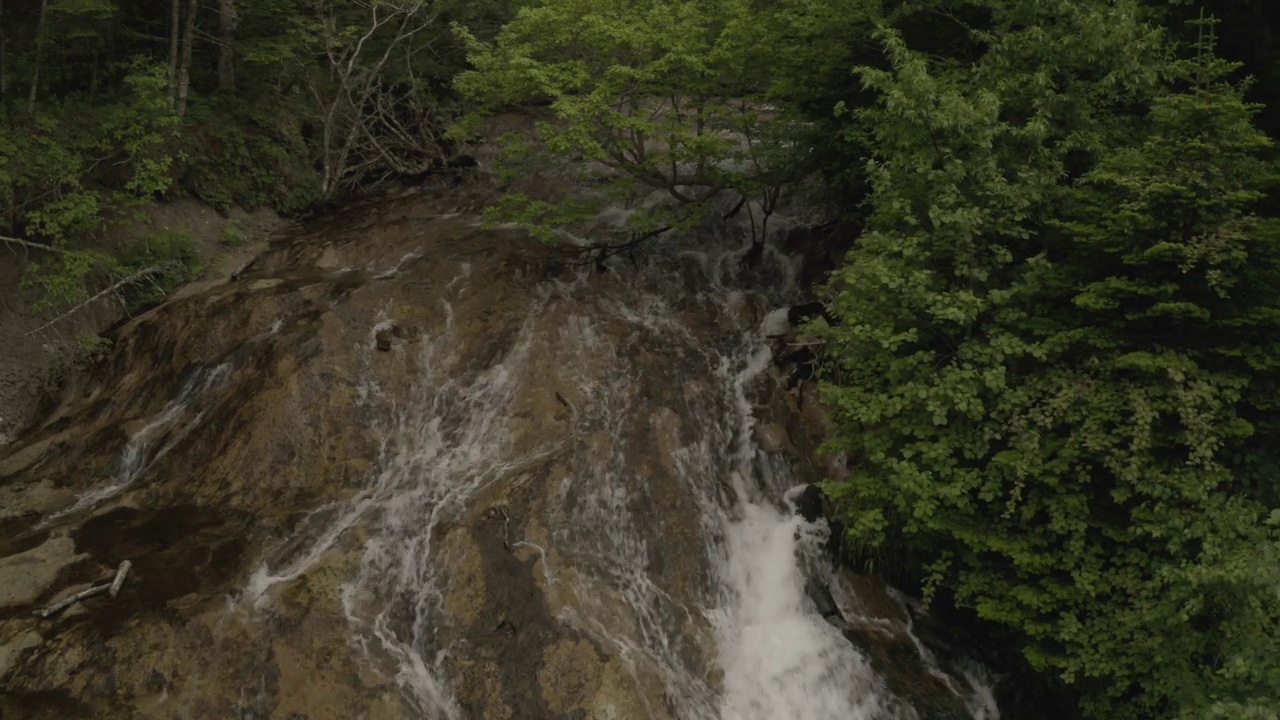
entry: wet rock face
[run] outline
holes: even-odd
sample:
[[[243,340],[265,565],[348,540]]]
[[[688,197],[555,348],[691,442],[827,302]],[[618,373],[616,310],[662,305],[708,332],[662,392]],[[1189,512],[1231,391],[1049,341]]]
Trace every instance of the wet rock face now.
[[[52,588],[60,572],[71,565],[82,556],[75,555],[73,541],[64,537],[50,539],[34,548],[5,557],[0,559],[0,612],[27,607]]]
[[[583,353],[581,331],[621,352],[649,352],[640,364],[655,376],[629,394],[674,397],[662,383],[663,350],[644,347],[627,322],[588,322],[576,308],[583,298],[560,297],[538,318],[530,305],[547,302],[543,250],[519,237],[478,231],[471,216],[439,217],[467,198],[393,203],[317,220],[223,284],[179,297],[119,327],[113,351],[89,381],[69,389],[52,415],[0,459],[5,537],[0,548],[0,715],[10,716],[117,717],[224,716],[229,709],[238,717],[411,717],[439,702],[447,717],[664,717],[662,671],[643,659],[624,661],[608,637],[634,637],[638,620],[625,599],[602,589],[603,611],[580,588],[591,584],[591,562],[564,523],[597,510],[589,492],[569,487],[593,465],[572,456],[585,448],[629,462],[618,443],[653,444],[648,431],[627,440],[589,427],[590,383],[604,382],[609,368]],[[391,490],[408,498],[427,484],[434,456],[442,483],[466,483],[465,471],[491,475],[468,495],[425,499],[410,522],[431,530],[426,536],[394,535],[384,523],[400,496],[377,496],[377,484],[403,464],[388,447],[400,441],[429,459]],[[642,470],[655,489],[633,498],[692,547],[698,545],[696,509],[681,499],[674,468],[657,464]],[[405,598],[405,588],[363,578],[364,566],[411,573],[422,569],[394,558],[394,544],[419,542],[433,566],[429,597]],[[45,621],[30,612],[96,581],[125,558],[135,565],[119,596],[90,598]],[[707,570],[654,549],[664,589],[678,597],[693,598]],[[471,426],[486,407],[467,408],[491,386],[505,382],[500,433]],[[417,679],[396,678],[415,661],[404,652],[419,656],[448,689],[434,700]],[[430,444],[433,431],[445,442],[465,442],[468,431],[491,458],[453,458]],[[396,418],[414,399],[450,404],[416,419],[436,426],[428,432]],[[603,634],[588,632],[591,615],[604,617]],[[433,397],[436,387],[458,384],[454,395]],[[367,548],[385,540],[384,557],[370,557]],[[255,587],[255,570],[272,578]],[[326,545],[326,529],[344,530]]]
[[[515,235],[478,229],[467,192],[386,202],[315,220],[281,241],[227,283],[189,290],[119,327],[112,352],[91,379],[68,389],[53,414],[0,458],[0,673],[0,717],[475,718],[719,718],[725,612],[737,593],[725,577],[727,533],[744,493],[778,505],[782,489],[841,463],[816,453],[820,417],[780,392],[752,338],[768,299],[747,295],[716,296],[698,268],[679,268],[680,292],[667,292],[643,273],[565,274],[545,249]],[[134,566],[118,597],[95,596],[45,620],[31,611],[100,581],[127,558]],[[825,614],[852,612],[840,593],[825,593]],[[810,492],[805,517],[823,510]]]
[[[86,383],[68,389],[58,409],[0,460],[0,664],[1,716],[121,717],[224,716],[232,706],[245,717],[402,717],[408,707],[391,674],[353,650],[338,588],[353,559],[337,551],[280,593],[272,612],[256,613],[236,604],[255,565],[271,555],[286,556],[323,521],[324,507],[356,496],[376,472],[381,440],[366,424],[378,411],[359,402],[370,385],[406,389],[417,371],[410,328],[438,331],[447,321],[439,293],[469,265],[494,280],[464,311],[474,331],[465,342],[480,342],[487,334],[486,318],[509,315],[524,288],[502,266],[515,253],[536,256],[539,248],[476,232],[469,219],[436,219],[451,207],[418,201],[321,219],[274,248],[231,282],[179,297],[119,327],[113,351]],[[135,564],[118,598],[93,597],[47,620],[33,619],[31,610],[90,585],[125,558]],[[482,579],[487,572],[510,574],[510,566],[486,568],[482,556],[460,556]],[[104,487],[115,491],[59,516]],[[400,322],[377,334],[376,323],[393,317]],[[386,231],[368,234],[367,223],[378,222]]]

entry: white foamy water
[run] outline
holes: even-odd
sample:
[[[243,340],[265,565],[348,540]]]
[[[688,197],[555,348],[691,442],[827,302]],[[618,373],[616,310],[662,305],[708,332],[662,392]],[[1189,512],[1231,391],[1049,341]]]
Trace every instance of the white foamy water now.
[[[791,329],[788,315],[789,307],[782,307],[769,312],[762,321],[760,327],[760,333],[765,337],[776,337],[786,335]]]
[[[729,528],[727,561],[723,576],[730,600],[720,611],[717,624],[720,643],[720,662],[725,678],[719,716],[724,720],[864,720],[881,717],[884,710],[869,663],[837,630],[818,615],[804,590],[805,578],[797,562],[801,541],[814,529],[797,516],[785,514],[768,505],[747,502],[741,506],[742,517]]]
[[[376,647],[393,658],[398,666],[397,680],[423,714],[433,718],[462,718],[441,670],[446,652],[435,640],[436,627],[441,621],[442,583],[434,563],[436,526],[464,511],[471,496],[519,465],[511,450],[506,420],[518,377],[526,358],[533,328],[525,326],[502,361],[473,375],[454,365],[457,342],[446,335],[441,342],[427,343],[420,361],[424,376],[413,397],[398,399],[392,421],[383,440],[381,468],[363,512],[367,534],[357,576],[342,587],[342,606],[366,649]]]
[[[521,538],[514,526],[511,546],[536,552],[536,571],[567,600],[556,617],[623,661],[638,687],[659,682],[666,706],[646,705],[648,716],[693,720],[882,720],[913,717],[887,690],[864,655],[819,613],[806,591],[806,569],[821,563],[826,524],[809,524],[790,512],[782,497],[795,485],[787,460],[767,456],[754,441],[756,383],[763,382],[772,358],[763,332],[728,332],[710,340],[685,322],[664,294],[621,286],[603,295],[580,286],[561,284],[532,300],[524,323],[488,368],[470,368],[450,322],[438,335],[421,339],[415,382],[408,394],[395,396],[369,378],[359,388],[362,405],[382,411],[380,460],[366,487],[349,501],[315,511],[308,542],[257,569],[244,592],[244,604],[269,613],[273,589],[314,569],[335,547],[354,548],[358,569],[342,586],[339,598],[355,644],[380,664],[390,661],[403,694],[424,719],[470,720],[454,696],[449,660],[467,652],[466,644],[441,640],[450,621],[443,604],[451,579],[441,574],[441,535],[486,490],[556,456],[561,480],[547,498],[557,522],[544,546]],[[516,447],[511,419],[542,315],[560,302],[574,311],[553,330],[556,344],[583,358],[555,371],[579,391],[567,437],[533,449]],[[673,547],[656,515],[664,494],[678,493],[675,512],[689,510],[702,531],[685,547]],[[703,572],[693,574],[671,569],[668,552],[689,553]],[[727,292],[698,298],[728,316]],[[960,695],[972,682],[946,677]],[[528,672],[537,672],[539,660],[528,658]],[[672,390],[660,400],[645,393]]]
[[[381,437],[378,467],[368,487],[348,502],[318,510],[327,518],[309,543],[278,566],[266,561],[252,574],[241,601],[260,612],[269,608],[272,588],[303,576],[353,530],[363,536],[357,574],[341,586],[340,601],[358,646],[368,654],[391,659],[396,669],[395,680],[424,718],[460,720],[464,717],[451,693],[443,668],[450,652],[436,640],[445,583],[435,563],[438,525],[462,514],[474,494],[556,450],[554,446],[520,454],[511,449],[510,404],[527,359],[539,302],[534,301],[526,323],[515,335],[510,347],[493,366],[472,371],[458,354],[459,344],[453,333],[452,308],[444,304],[445,330],[422,343],[419,356],[408,360],[417,366],[419,377],[408,396],[396,396],[368,378],[358,389],[362,404],[389,411],[377,429]],[[371,328],[363,353],[372,353],[377,332],[391,326],[384,318]]]
[[[875,678],[866,659],[818,613],[805,591],[806,578],[799,563],[803,554],[818,555],[827,536],[825,523],[811,525],[795,514],[781,510],[768,501],[767,495],[788,481],[783,467],[765,477],[760,476],[771,465],[752,439],[756,416],[746,388],[766,371],[772,355],[762,341],[777,310],[763,321],[759,336],[745,343],[749,353],[725,360],[720,373],[736,414],[725,421],[733,424],[734,450],[724,470],[729,474],[737,499],[724,530],[724,550],[718,565],[718,606],[712,611],[724,684],[718,708],[719,720],[865,720],[882,716],[882,705]]]

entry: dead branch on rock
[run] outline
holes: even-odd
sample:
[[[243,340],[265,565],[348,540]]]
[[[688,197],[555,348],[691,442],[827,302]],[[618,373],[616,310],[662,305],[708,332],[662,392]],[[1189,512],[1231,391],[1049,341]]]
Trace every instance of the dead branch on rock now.
[[[626,252],[634,263],[633,251],[646,242],[673,229],[673,226],[666,225],[654,230],[639,234],[633,233],[629,240],[618,243],[594,243],[586,246],[563,250],[565,253],[576,256],[575,260],[567,261],[570,266],[581,267],[594,264],[598,270],[604,270],[603,263],[610,258]],[[738,214],[747,203],[749,198],[744,194],[730,211],[721,214],[721,220],[726,222]]]
[[[37,328],[28,332],[28,336],[36,334],[48,329],[94,303],[126,286],[138,283],[148,278],[166,271],[173,270],[178,267],[178,263],[165,263],[140,270],[120,280],[78,304]]]
[[[614,256],[625,252],[629,254],[645,242],[672,229],[670,225],[655,230],[640,234],[634,234],[629,240],[619,243],[594,243],[584,247],[566,248],[564,252],[577,258],[567,262],[569,266],[580,267],[594,264],[598,270],[603,270],[605,261]]]
[[[85,599],[102,594],[108,594],[112,598],[116,597],[131,566],[131,561],[125,560],[118,567],[115,575],[111,583],[90,587],[52,604],[41,610],[34,611],[34,613],[42,618],[47,618]]]
[[[510,542],[509,535],[510,518],[504,506],[499,505],[495,508],[500,512],[504,519],[503,545],[505,550],[511,551],[512,547]]]
[[[38,615],[43,618],[47,618],[52,615],[61,611],[70,606],[87,598],[108,592],[110,587],[109,585],[102,585],[89,588],[35,612]]]
[[[126,576],[131,566],[130,560],[125,560],[119,566],[115,577],[110,585],[109,596],[114,599],[118,594],[123,585]]]

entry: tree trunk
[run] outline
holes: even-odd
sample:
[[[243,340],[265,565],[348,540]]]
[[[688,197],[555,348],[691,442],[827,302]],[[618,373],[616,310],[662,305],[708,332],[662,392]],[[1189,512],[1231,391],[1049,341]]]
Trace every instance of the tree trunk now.
[[[48,0],[42,0],[36,34],[36,43],[34,64],[28,100],[27,115],[34,115],[39,85],[39,78],[45,41],[45,29]]]
[[[234,34],[236,23],[235,0],[218,0],[219,24],[219,39],[217,68],[218,76],[218,90],[222,92],[234,93],[236,88],[234,65]]]
[[[176,111],[181,118],[185,113],[190,81],[190,68],[193,52],[195,29],[198,11],[198,0],[188,0],[185,25],[183,31],[181,61],[178,76]]]
[[[99,87],[99,69],[100,49],[95,47],[92,60],[89,95],[91,104],[96,104]]]
[[[171,103],[176,108],[178,76],[180,21],[180,12],[181,0],[171,0],[169,38],[169,95]]]
[[[6,58],[6,44],[3,0],[0,0],[0,108],[6,104],[8,97],[7,91],[8,81]]]

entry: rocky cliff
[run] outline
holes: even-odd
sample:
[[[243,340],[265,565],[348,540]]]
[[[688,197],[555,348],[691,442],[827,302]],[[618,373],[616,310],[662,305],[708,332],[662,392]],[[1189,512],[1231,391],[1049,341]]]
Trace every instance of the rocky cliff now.
[[[0,456],[0,718],[633,718],[995,717],[977,670],[939,661],[911,632],[911,615],[903,601],[867,579],[836,571],[824,560],[827,526],[792,513],[793,487],[839,471],[839,460],[818,455],[820,413],[784,388],[759,327],[769,310],[791,300],[784,257],[748,284],[734,280],[735,246],[661,245],[603,271],[580,267],[513,231],[481,229],[470,188],[365,205],[306,222],[233,277],[181,290],[173,299],[112,329],[113,347],[100,366],[65,391],[58,408]],[[94,596],[46,619],[32,613],[133,565],[118,596]]]

